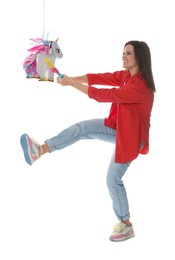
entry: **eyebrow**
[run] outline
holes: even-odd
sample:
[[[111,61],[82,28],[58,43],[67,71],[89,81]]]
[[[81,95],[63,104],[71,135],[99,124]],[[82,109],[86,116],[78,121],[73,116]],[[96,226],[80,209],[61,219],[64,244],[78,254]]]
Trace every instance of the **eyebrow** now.
[[[133,52],[131,51],[123,51],[123,55],[125,53],[129,54]]]

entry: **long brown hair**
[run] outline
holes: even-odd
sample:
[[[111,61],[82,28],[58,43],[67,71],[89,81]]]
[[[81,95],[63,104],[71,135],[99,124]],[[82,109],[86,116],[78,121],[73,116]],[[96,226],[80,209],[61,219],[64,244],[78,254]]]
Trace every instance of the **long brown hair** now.
[[[154,92],[156,92],[152,70],[151,55],[150,50],[148,46],[145,42],[141,41],[130,41],[126,43],[124,47],[127,45],[131,44],[134,48],[135,55],[138,62],[139,69],[142,74],[143,78],[145,79],[147,83],[149,88]]]

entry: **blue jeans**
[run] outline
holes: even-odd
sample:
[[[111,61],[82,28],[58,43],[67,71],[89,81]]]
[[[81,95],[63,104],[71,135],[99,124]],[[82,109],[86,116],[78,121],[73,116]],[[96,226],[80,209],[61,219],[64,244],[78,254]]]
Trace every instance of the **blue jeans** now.
[[[64,130],[54,137],[45,141],[49,147],[51,152],[62,149],[70,145],[71,145],[80,140],[87,139],[97,139],[115,144],[116,140],[116,130],[108,127],[104,125],[104,119],[93,119],[77,123]],[[130,216],[129,212],[129,208],[126,191],[123,183],[122,178],[128,167],[129,167],[130,163],[115,163],[115,152],[114,150],[109,166],[107,174],[107,186],[109,190],[109,193],[112,199],[114,212],[119,220],[122,221],[127,220]]]

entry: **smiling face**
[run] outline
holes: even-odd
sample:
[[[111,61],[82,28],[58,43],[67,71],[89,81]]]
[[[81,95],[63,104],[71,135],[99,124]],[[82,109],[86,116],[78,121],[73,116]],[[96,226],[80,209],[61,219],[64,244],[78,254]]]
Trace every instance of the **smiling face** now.
[[[130,71],[131,76],[139,72],[139,68],[137,60],[135,56],[134,47],[130,44],[129,44],[125,46],[122,57],[123,63],[123,68],[124,68]]]

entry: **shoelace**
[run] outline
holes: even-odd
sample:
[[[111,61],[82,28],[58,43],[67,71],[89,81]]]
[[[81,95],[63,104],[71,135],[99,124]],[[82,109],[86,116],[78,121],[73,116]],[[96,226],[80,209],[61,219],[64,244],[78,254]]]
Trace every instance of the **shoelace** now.
[[[124,224],[123,223],[119,223],[115,225],[113,229],[116,231],[118,231],[118,232],[122,230],[120,229],[122,229]]]
[[[39,158],[43,152],[41,145],[33,138],[31,138],[32,142],[36,145],[38,149],[38,152]]]

